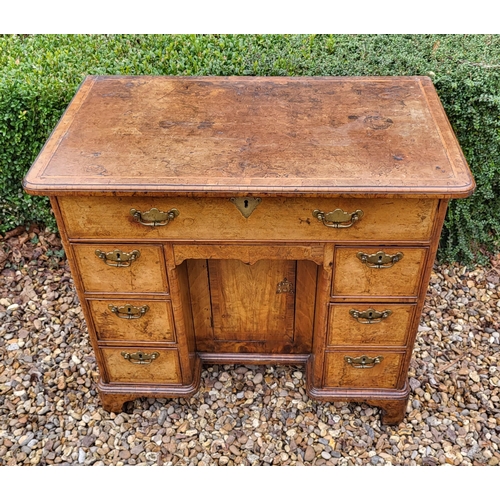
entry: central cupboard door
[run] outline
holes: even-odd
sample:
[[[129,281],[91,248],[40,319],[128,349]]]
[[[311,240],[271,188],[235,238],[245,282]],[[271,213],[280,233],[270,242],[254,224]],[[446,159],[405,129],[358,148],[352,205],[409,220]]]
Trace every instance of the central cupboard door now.
[[[311,352],[317,266],[313,262],[289,260],[260,260],[251,265],[238,260],[207,259],[209,260],[188,260],[188,270],[197,352],[239,353],[304,354]]]

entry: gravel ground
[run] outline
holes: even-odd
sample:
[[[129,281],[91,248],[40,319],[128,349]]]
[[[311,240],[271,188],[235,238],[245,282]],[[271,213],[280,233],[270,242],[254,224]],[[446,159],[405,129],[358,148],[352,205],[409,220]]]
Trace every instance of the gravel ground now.
[[[500,460],[500,405],[499,284],[500,256],[487,267],[436,266],[433,272],[409,374],[412,391],[405,420],[398,426],[381,426],[379,409],[364,404],[318,403],[306,397],[303,366],[284,367],[215,365],[204,368],[200,391],[190,399],[139,399],[126,405],[127,411],[117,414],[103,411],[95,388],[98,372],[81,309],[57,235],[31,227],[27,233],[22,228],[10,232],[0,242],[0,465],[448,465],[498,465]]]

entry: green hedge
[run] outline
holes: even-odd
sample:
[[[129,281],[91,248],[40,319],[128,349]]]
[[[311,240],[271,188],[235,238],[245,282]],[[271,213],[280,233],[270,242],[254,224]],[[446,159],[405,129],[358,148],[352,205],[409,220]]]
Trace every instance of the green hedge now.
[[[500,35],[175,35],[36,35],[32,36],[0,36],[0,233],[33,221],[56,227],[46,198],[28,196],[22,191],[21,180],[86,74],[247,75],[427,75],[431,76],[477,182],[477,191],[470,199],[451,201],[440,248],[440,259],[485,262],[487,253],[500,250]]]

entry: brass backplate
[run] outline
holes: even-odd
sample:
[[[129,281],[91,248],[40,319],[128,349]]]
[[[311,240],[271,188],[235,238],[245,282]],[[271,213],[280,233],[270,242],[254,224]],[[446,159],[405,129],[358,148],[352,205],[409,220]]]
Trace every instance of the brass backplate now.
[[[388,309],[383,311],[377,311],[371,308],[364,311],[360,311],[355,309],[351,309],[348,313],[360,323],[365,324],[369,324],[378,323],[385,319],[392,314],[392,311]]]
[[[379,251],[373,254],[367,254],[363,252],[358,252],[357,255],[358,259],[364,264],[371,268],[375,268],[382,269],[391,267],[402,259],[403,259],[404,255],[402,252],[397,252],[396,254],[392,255],[387,254],[383,251]]]
[[[161,355],[156,351],[149,354],[141,351],[137,352],[131,353],[125,352],[121,352],[121,356],[128,361],[133,364],[147,365],[152,363],[156,359]]]
[[[366,355],[363,355],[359,357],[344,356],[345,361],[353,367],[359,369],[369,369],[375,367],[375,365],[379,364],[384,360],[383,356],[378,356],[374,358],[370,357]]]
[[[254,198],[256,197],[233,197],[229,199],[238,209],[245,218],[248,218],[253,212],[257,206],[261,203],[262,199],[260,197]]]
[[[126,252],[116,249],[111,252],[104,252],[99,249],[95,250],[95,255],[99,258],[103,260],[106,264],[112,267],[129,267],[135,260],[139,258],[141,254],[139,250],[134,250],[130,253]]]
[[[116,306],[109,304],[108,306],[109,310],[113,313],[118,317],[122,319],[140,319],[150,308],[146,305],[140,307],[128,304],[121,306]]]

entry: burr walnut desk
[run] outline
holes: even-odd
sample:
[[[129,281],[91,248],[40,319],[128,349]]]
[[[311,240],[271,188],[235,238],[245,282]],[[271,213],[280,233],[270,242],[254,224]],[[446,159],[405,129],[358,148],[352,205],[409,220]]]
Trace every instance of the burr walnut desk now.
[[[87,77],[24,180],[27,193],[50,196],[88,326],[101,376],[98,387],[104,408],[118,412],[125,401],[140,397],[188,397],[198,390],[202,363],[305,363],[309,397],[326,401],[360,401],[382,407],[384,423],[397,423],[403,418],[409,394],[407,371],[448,199],[469,196],[475,187],[473,179],[432,84],[427,77],[339,78],[171,77]]]

